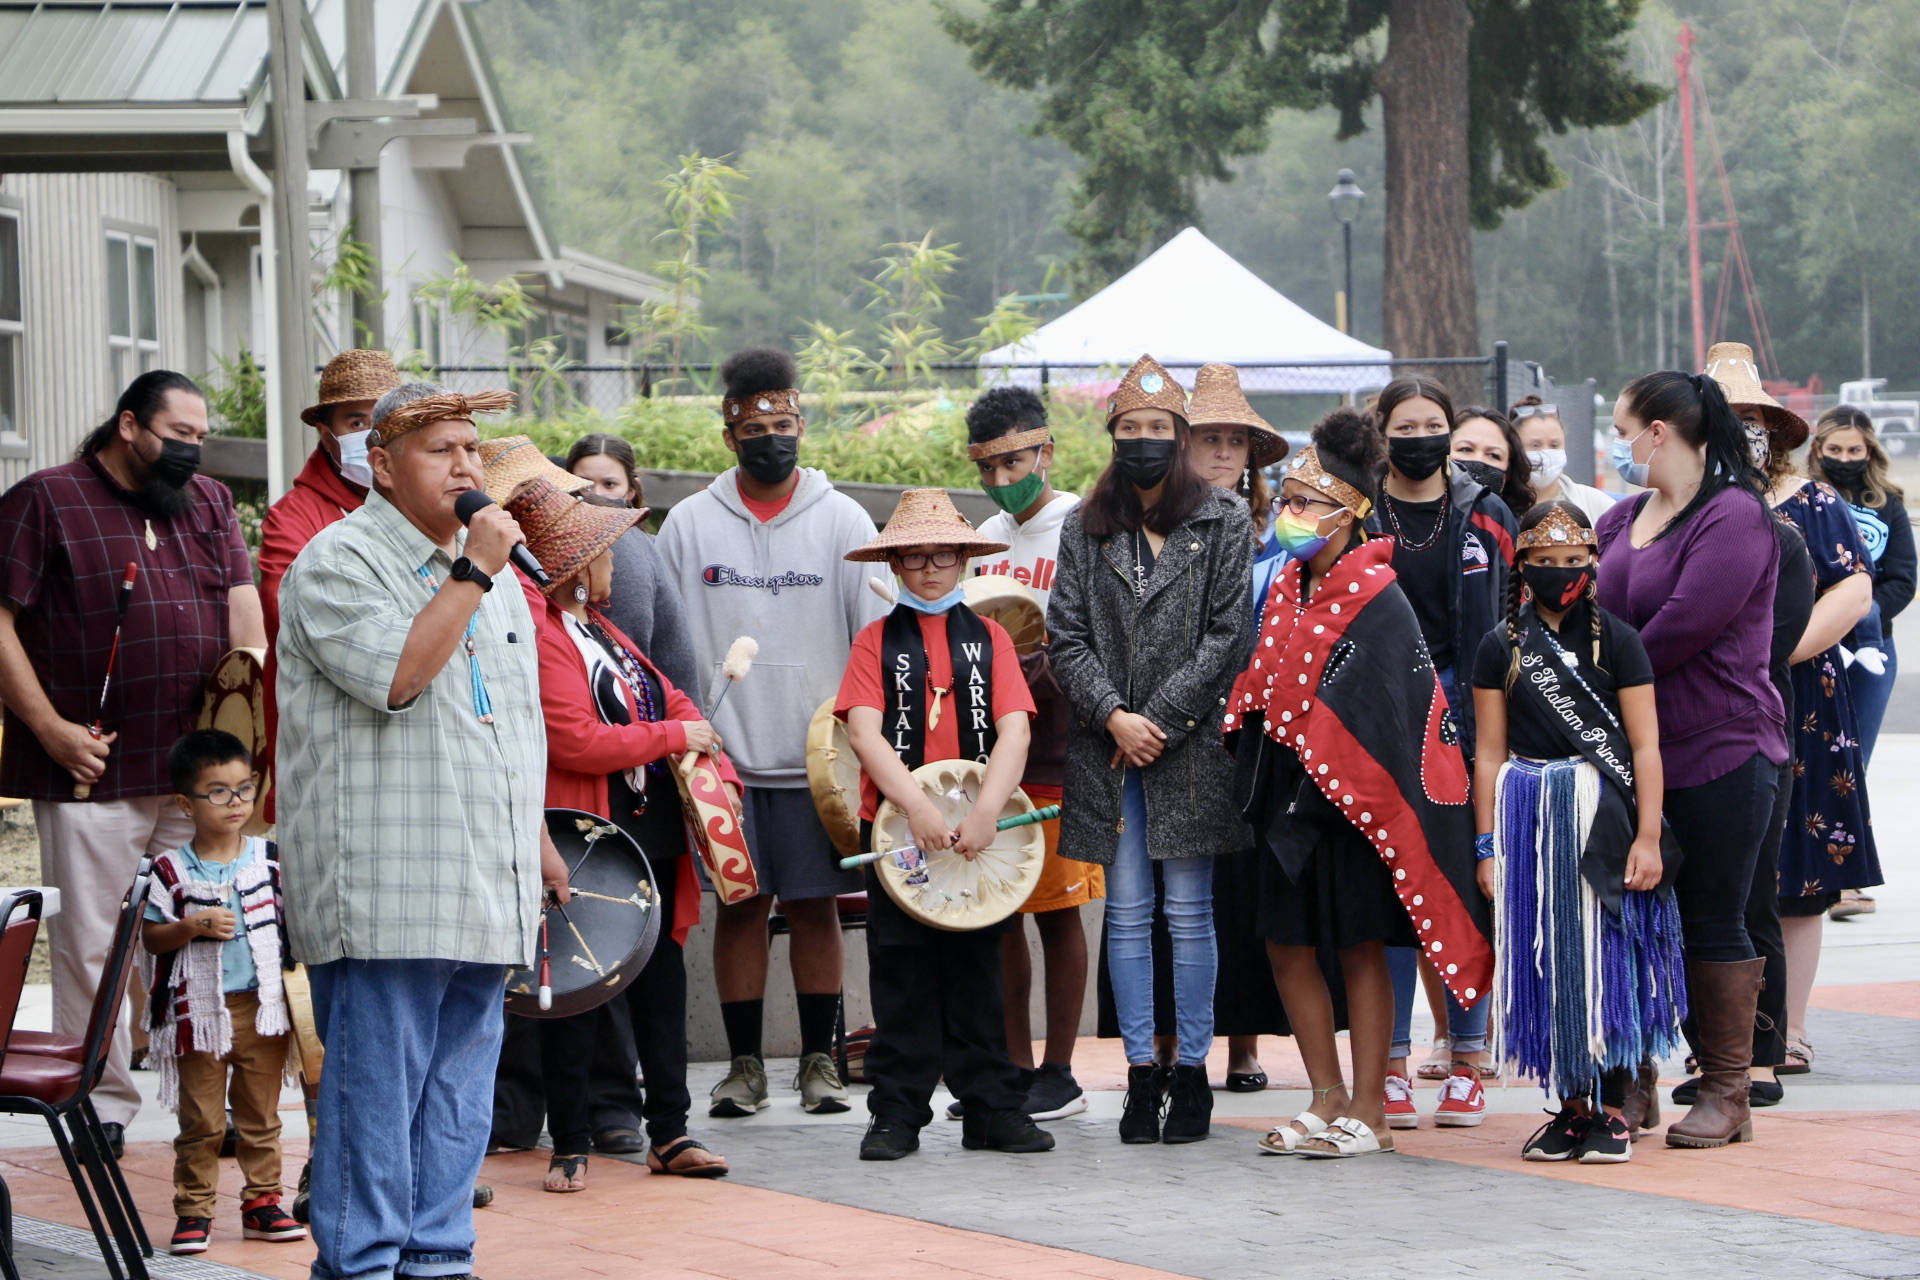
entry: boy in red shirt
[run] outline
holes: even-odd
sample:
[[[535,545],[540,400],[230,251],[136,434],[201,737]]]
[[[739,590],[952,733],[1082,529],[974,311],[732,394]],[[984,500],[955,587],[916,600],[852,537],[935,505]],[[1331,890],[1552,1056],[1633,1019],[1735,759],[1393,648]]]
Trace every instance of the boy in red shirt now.
[[[968,858],[994,841],[995,821],[1023,772],[1034,706],[1008,633],[964,606],[959,581],[969,557],[1007,550],[971,529],[942,488],[904,491],[884,532],[845,557],[854,562],[888,562],[903,584],[895,610],[856,635],[836,704],[861,764],[861,839],[871,848],[872,823],[882,795],[907,816],[916,846],[926,855],[951,848]],[[868,1101],[872,1121],[859,1150],[862,1160],[897,1160],[918,1149],[918,1130],[931,1120],[930,1095],[942,1076],[964,1104],[962,1146],[1022,1153],[1050,1150],[1055,1140],[1031,1121],[1005,1039],[999,926],[969,931],[937,930],[910,917],[894,903],[868,866],[868,955],[876,1029],[866,1061],[874,1083]],[[911,775],[922,764],[949,759],[977,760],[987,765],[980,795],[956,830]]]

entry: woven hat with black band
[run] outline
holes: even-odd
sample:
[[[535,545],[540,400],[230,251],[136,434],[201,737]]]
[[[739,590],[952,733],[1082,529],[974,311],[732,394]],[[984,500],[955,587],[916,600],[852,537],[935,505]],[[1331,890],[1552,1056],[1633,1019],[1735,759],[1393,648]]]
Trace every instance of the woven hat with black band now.
[[[1710,347],[1703,373],[1716,381],[1736,414],[1745,409],[1758,410],[1776,449],[1790,451],[1802,445],[1810,435],[1810,428],[1804,419],[1781,404],[1764,389],[1751,347],[1745,343],[1721,342]]]
[[[1285,458],[1289,447],[1284,436],[1251,407],[1243,393],[1237,372],[1231,365],[1216,362],[1203,365],[1197,370],[1188,419],[1191,427],[1216,426],[1241,426],[1248,430],[1250,465],[1262,469]]]
[[[322,426],[328,411],[337,404],[356,402],[375,402],[386,393],[402,385],[404,380],[387,352],[383,350],[354,349],[339,353],[328,362],[320,377],[317,403],[303,410],[300,415],[303,421],[315,427]]]
[[[528,547],[552,581],[545,591],[550,594],[611,548],[615,542],[638,522],[642,513],[635,509],[603,507],[585,503],[542,478],[525,481],[502,504],[522,529]]]
[[[1157,408],[1165,410],[1183,420],[1187,420],[1188,408],[1185,390],[1151,355],[1143,355],[1129,370],[1108,401],[1108,428],[1123,413],[1142,408]]]
[[[955,547],[969,557],[998,553],[1009,549],[1007,544],[994,541],[977,532],[958,511],[947,491],[941,488],[916,488],[903,491],[885,527],[872,541],[846,554],[844,559],[851,562],[879,562],[887,560],[891,553],[913,546]]]
[[[534,479],[545,479],[564,493],[577,493],[591,487],[591,480],[568,472],[542,453],[533,440],[525,434],[492,438],[481,442],[480,449],[485,471],[484,488],[490,498],[502,505],[523,484]]]

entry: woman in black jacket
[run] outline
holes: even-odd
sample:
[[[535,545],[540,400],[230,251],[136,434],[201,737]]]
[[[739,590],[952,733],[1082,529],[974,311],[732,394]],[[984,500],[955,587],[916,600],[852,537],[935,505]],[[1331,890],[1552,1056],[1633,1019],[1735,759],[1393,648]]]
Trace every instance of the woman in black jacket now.
[[[1473,702],[1467,690],[1456,691],[1455,663],[1471,661],[1481,637],[1504,619],[1508,567],[1513,562],[1515,519],[1499,494],[1448,461],[1456,418],[1450,398],[1438,382],[1411,375],[1392,381],[1381,393],[1374,409],[1387,440],[1388,468],[1368,530],[1394,539],[1392,566],[1411,605],[1459,731],[1465,760],[1474,760]],[[1447,1127],[1478,1126],[1484,1115],[1484,1097],[1478,1081],[1485,1060],[1487,1016],[1485,1003],[1469,1011],[1449,997],[1446,1008],[1448,1065],[1433,1064],[1433,1071],[1447,1075],[1434,1122]],[[1411,1050],[1411,1017],[1418,957],[1411,948],[1388,948],[1395,988],[1396,1013],[1386,1106],[1387,1122],[1395,1129],[1416,1128],[1418,1120],[1406,1064]]]
[[[1211,1043],[1216,959],[1211,906],[1212,853],[1244,847],[1250,839],[1231,802],[1230,763],[1219,736],[1226,695],[1251,646],[1245,619],[1253,552],[1244,502],[1208,484],[1187,464],[1188,409],[1182,388],[1150,357],[1141,358],[1108,402],[1115,457],[1087,499],[1065,522],[1048,613],[1051,664],[1073,707],[1062,805],[1061,856],[1107,866],[1107,922],[1111,976],[1129,1065],[1128,1092],[1120,1130],[1123,1142],[1160,1142],[1162,1100],[1170,1096],[1163,1138],[1180,1143],[1207,1137],[1211,1104],[1205,1061]],[[1160,869],[1172,946],[1179,1057],[1170,1073],[1154,1065],[1153,978],[1150,942],[1156,863]]]

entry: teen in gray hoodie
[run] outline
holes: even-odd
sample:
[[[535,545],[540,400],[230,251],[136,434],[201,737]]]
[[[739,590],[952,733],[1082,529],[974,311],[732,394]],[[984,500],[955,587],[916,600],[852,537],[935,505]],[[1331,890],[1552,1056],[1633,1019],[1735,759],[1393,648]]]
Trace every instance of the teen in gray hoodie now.
[[[795,466],[803,430],[794,364],[785,352],[764,348],[739,352],[722,367],[724,440],[741,462],[669,512],[656,546],[685,606],[699,678],[693,693],[711,708],[726,651],[735,638],[750,634],[761,645],[750,674],[729,694],[713,721],[744,784],[744,829],[761,896],[717,909],[714,948],[716,980],[732,1063],[709,1104],[712,1117],[747,1116],[769,1105],[761,1044],[762,1008],[768,963],[767,920],[774,895],[780,899],[793,936],[790,952],[801,1030],[801,1064],[795,1083],[806,1111],[844,1112],[849,1106],[830,1053],[839,1006],[843,953],[835,896],[861,889],[860,873],[839,871],[837,854],[815,810],[806,777],[806,733],[814,709],[835,695],[856,633],[887,610],[866,586],[866,571],[843,556],[877,536],[873,522],[853,499],[836,491],[822,471]]]

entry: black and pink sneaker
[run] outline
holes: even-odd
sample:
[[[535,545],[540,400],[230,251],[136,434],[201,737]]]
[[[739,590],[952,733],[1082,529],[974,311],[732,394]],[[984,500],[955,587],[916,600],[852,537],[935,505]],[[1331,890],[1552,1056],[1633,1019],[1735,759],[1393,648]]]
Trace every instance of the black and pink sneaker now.
[[[281,1208],[278,1197],[274,1195],[265,1195],[243,1204],[242,1209],[244,1238],[277,1242],[297,1241],[307,1239],[307,1229]]]

